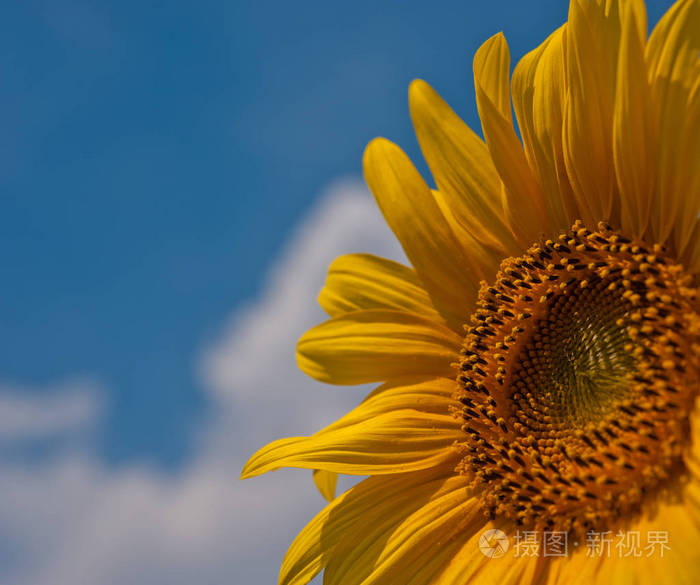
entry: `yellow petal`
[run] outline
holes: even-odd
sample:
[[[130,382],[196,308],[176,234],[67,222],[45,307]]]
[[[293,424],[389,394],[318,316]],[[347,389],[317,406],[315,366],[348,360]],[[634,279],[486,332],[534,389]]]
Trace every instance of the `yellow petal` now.
[[[313,472],[313,480],[318,490],[325,499],[330,502],[335,498],[335,494],[338,476],[338,474],[330,471],[315,469]]]
[[[689,95],[683,132],[681,137],[680,156],[677,164],[679,173],[682,173],[679,183],[683,185],[683,193],[680,204],[680,213],[674,227],[674,242],[678,255],[683,255],[690,241],[700,209],[700,155],[700,63],[698,63],[698,71],[696,83]]]
[[[401,310],[427,316],[437,321],[442,319],[435,310],[427,293],[421,285],[414,270],[393,261],[368,254],[351,254],[337,257],[330,265],[326,282],[319,296],[319,304],[332,317],[355,311],[366,309],[384,309]]]
[[[567,230],[578,216],[564,165],[561,144],[561,133],[565,90],[562,45],[563,26],[550,35],[541,46],[527,54],[520,60],[513,73],[511,89],[514,107],[528,162],[537,176],[546,199],[550,229],[554,231]]]
[[[694,218],[692,232],[688,244],[684,247],[684,252],[681,258],[683,264],[689,273],[690,274],[695,276],[700,275],[700,221]]]
[[[617,75],[613,129],[613,146],[615,167],[621,202],[621,226],[624,233],[641,238],[645,233],[649,220],[655,178],[656,146],[656,118],[653,112],[651,96],[644,57],[644,40],[646,36],[646,14],[643,0],[633,0],[623,5],[623,24]]]
[[[432,192],[401,149],[385,139],[375,139],[366,148],[363,162],[365,178],[388,224],[396,235],[422,283],[439,311],[445,316],[452,326],[459,327],[471,313],[477,292],[477,283],[472,268],[474,261],[469,251],[464,248],[455,236],[433,196]]]
[[[482,140],[468,127],[427,83],[421,80],[414,80],[409,88],[409,101],[412,120],[421,149],[432,172],[437,186],[456,219],[476,240],[502,257],[511,255],[516,250],[514,237],[503,219],[503,204],[500,179],[491,159],[488,149]]]
[[[305,585],[328,563],[328,559],[333,556],[340,542],[347,541],[349,529],[367,526],[366,515],[387,517],[394,514],[400,518],[422,504],[424,498],[439,490],[449,476],[454,474],[451,466],[443,466],[439,468],[408,474],[370,477],[339,496],[323,509],[297,536],[288,551],[282,564],[279,581],[280,585]]]
[[[473,64],[475,79],[475,87],[479,87],[486,97],[487,96],[495,108],[506,121],[512,122],[509,80],[510,54],[506,40],[501,31],[484,42],[475,54]],[[482,124],[482,128],[486,137],[488,128]]]
[[[434,581],[434,585],[463,585],[467,583],[477,583],[485,585],[528,585],[539,582],[548,560],[541,555],[537,557],[529,557],[522,554],[517,554],[515,544],[515,531],[510,525],[491,521],[480,525],[477,530],[465,535],[460,548],[454,555],[450,562],[443,569],[439,577]],[[509,537],[509,547],[504,556],[494,558],[484,555],[479,545],[479,539],[485,532],[491,530],[500,530]],[[553,583],[566,583],[566,581],[553,581]]]
[[[700,2],[696,0],[678,0],[664,15],[657,24],[649,39],[646,54],[650,78],[653,85],[663,80],[675,81],[687,86],[693,83],[692,75],[695,71],[700,47]]]
[[[660,546],[655,547],[654,554],[642,556],[635,565],[640,585],[653,585],[664,582],[682,585],[696,585],[700,579],[700,548],[697,544],[700,538],[700,525],[695,514],[690,514],[690,508],[685,504],[666,504],[660,506],[657,514],[650,518],[645,518],[630,529],[640,531],[646,541],[650,532],[666,534],[668,538],[668,548],[661,556]]]
[[[454,376],[454,370],[451,365],[457,361],[461,339],[454,331],[425,317],[399,311],[381,310],[364,310],[335,317],[307,331],[300,339],[297,348],[297,361],[300,369],[313,378],[325,382],[343,385],[352,385],[370,382],[384,381],[401,376],[419,375],[432,376]]]
[[[464,439],[461,420],[448,413],[459,404],[451,396],[456,384],[450,380],[434,380],[417,384],[399,385],[386,385],[376,390],[361,404],[339,420],[312,436],[282,439],[269,444],[252,456],[242,471],[242,478],[250,477],[283,467],[313,468],[348,474],[377,474],[396,473],[429,468],[454,455],[452,443]]]
[[[426,380],[418,380],[407,378],[393,382],[382,384],[374,390],[356,407],[328,426],[325,430],[335,430],[352,425],[358,424],[384,414],[402,410],[415,410],[423,413],[440,414],[451,412],[455,409],[461,409],[462,405],[454,396],[460,391],[460,384],[453,378],[445,378],[440,377]]]
[[[460,408],[461,404],[454,398],[460,387],[454,378],[436,378],[418,381],[407,378],[393,382],[383,384],[370,393],[360,404],[342,417],[328,426],[326,430],[335,430],[353,424],[357,424],[383,414],[397,410],[414,409],[424,413],[443,414],[449,412],[454,408]]]
[[[449,197],[443,192],[435,190],[431,191],[448,224],[464,249],[469,251],[469,255],[471,262],[469,269],[475,281],[490,281],[494,279],[500,265],[504,258],[513,254],[497,250],[495,246],[487,245],[480,235],[472,233],[456,218],[454,205],[449,202]],[[458,331],[463,332],[463,323],[459,323]],[[503,244],[505,240],[499,242]]]
[[[622,559],[616,558],[606,559],[604,555],[598,556],[589,556],[585,540],[577,547],[572,547],[569,543],[569,553],[567,557],[555,558],[549,558],[550,562],[548,574],[548,582],[555,583],[566,583],[572,585],[607,585],[611,583],[623,585],[632,585],[637,583],[638,573],[634,566]],[[611,546],[611,555],[617,551]],[[635,557],[633,561],[639,560]]]
[[[510,104],[509,64],[510,58],[505,38],[499,33],[485,42],[477,52],[474,59],[474,73],[477,105],[487,145],[495,166],[501,178],[505,191],[505,213],[512,232],[522,247],[527,247],[545,231],[547,217],[543,197],[535,176],[527,161],[521,144],[513,127]]]
[[[445,480],[435,481],[407,490],[410,500],[403,494],[400,502],[387,502],[377,506],[363,517],[364,521],[348,527],[345,540],[341,542],[329,562],[324,575],[325,585],[393,585],[399,583],[407,585],[428,585],[461,543],[462,537],[484,523],[476,499],[470,496],[467,479],[458,475]]]
[[[688,160],[685,152],[686,132],[691,131],[697,132],[697,122],[691,128],[687,125],[689,101],[693,85],[698,77],[698,52],[700,48],[700,2],[696,0],[678,0],[654,28],[647,45],[646,56],[652,95],[658,115],[658,156],[657,177],[652,210],[653,237],[660,242],[666,241],[678,220],[684,223],[678,242],[681,246],[689,234],[688,218],[678,217],[688,197],[689,180],[696,183],[698,171],[697,159],[691,159],[690,170],[683,166]],[[691,194],[691,202],[695,202],[696,194]]]
[[[643,515],[632,522],[609,527],[610,533],[604,537],[610,541],[609,550],[605,547],[601,555],[588,556],[586,543],[572,551],[569,558],[556,559],[551,565],[549,574],[552,582],[576,585],[606,585],[610,583],[629,583],[633,585],[657,585],[662,582],[683,585],[694,585],[700,581],[700,549],[697,545],[700,538],[700,501],[694,498],[700,497],[700,475],[693,475],[695,462],[690,467],[691,478],[683,484],[680,502],[673,498],[650,503],[643,509]],[[692,439],[693,445],[688,456],[700,464],[700,459],[695,460],[695,456],[700,456],[700,411],[697,406],[691,418]],[[638,556],[632,556],[627,534],[636,533]],[[651,545],[650,539],[666,540],[666,547],[659,544]],[[624,553],[631,553],[626,559]]]
[[[619,210],[613,161],[612,132],[614,93],[621,28],[617,1],[610,2],[583,0],[572,0],[566,32],[565,51],[567,93],[563,132],[564,136],[563,147],[565,164],[582,219],[589,225],[594,225],[603,218],[618,224]]]

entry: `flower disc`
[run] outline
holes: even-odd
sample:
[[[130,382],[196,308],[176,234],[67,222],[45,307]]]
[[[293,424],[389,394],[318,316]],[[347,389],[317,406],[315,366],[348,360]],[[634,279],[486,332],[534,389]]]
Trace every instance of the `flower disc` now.
[[[579,532],[606,527],[610,520],[637,510],[645,496],[658,489],[670,474],[683,474],[682,452],[689,411],[698,382],[698,336],[700,321],[695,311],[695,290],[681,266],[673,264],[658,245],[650,250],[600,224],[597,231],[589,231],[578,221],[569,233],[530,248],[524,256],[503,261],[494,285],[482,284],[477,310],[465,338],[459,378],[467,437],[461,470],[482,487],[482,505],[492,517],[506,516],[525,526]]]

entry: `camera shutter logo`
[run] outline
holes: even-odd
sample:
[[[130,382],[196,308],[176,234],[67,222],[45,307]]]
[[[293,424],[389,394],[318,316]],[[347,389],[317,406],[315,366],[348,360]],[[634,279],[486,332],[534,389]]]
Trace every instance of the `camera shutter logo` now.
[[[490,529],[481,534],[479,541],[479,547],[483,555],[490,558],[500,558],[504,556],[508,549],[510,544],[507,535],[502,531],[498,529]]]

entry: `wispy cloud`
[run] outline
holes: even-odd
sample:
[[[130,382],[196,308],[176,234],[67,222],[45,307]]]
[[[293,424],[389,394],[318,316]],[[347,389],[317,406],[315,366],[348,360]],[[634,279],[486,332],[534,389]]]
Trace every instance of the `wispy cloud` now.
[[[16,386],[0,385],[0,444],[55,439],[63,435],[71,435],[89,430],[97,421],[100,410],[100,390],[95,383],[87,381],[72,381],[63,383],[38,394]]]
[[[324,503],[313,487],[309,471],[286,470],[238,483],[237,478],[245,458],[266,441],[285,435],[311,433],[361,399],[362,391],[324,387],[303,377],[294,364],[294,345],[300,333],[323,317],[314,302],[329,262],[338,254],[361,250],[400,258],[400,250],[363,187],[357,181],[342,181],[330,187],[298,229],[269,274],[261,296],[247,306],[237,309],[196,359],[201,378],[214,404],[213,415],[202,430],[194,456],[187,467],[176,475],[163,474],[147,467],[111,468],[80,451],[62,452],[50,461],[30,465],[7,461],[0,464],[0,581],[5,585],[143,584],[164,583],[175,585],[192,583],[266,585],[274,582],[284,550],[297,532]],[[15,423],[5,422],[6,434],[59,432],[88,424],[95,411],[84,405],[99,398],[98,390],[64,389],[64,393],[22,404],[7,401],[17,416]],[[35,414],[44,410],[54,410],[54,419],[43,413],[32,423]]]

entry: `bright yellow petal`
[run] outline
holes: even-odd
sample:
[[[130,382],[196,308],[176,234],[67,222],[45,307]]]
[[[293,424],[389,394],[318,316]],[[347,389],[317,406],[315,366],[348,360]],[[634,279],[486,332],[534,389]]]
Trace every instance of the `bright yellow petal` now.
[[[493,246],[487,246],[481,236],[473,234],[456,217],[453,203],[448,202],[449,198],[442,191],[431,190],[435,199],[443,214],[448,224],[464,249],[469,251],[469,256],[471,263],[469,270],[475,281],[480,282],[484,280],[489,281],[493,280],[504,257],[504,252],[498,252]],[[457,330],[463,332],[463,323],[459,323]]]
[[[426,316],[437,321],[442,320],[433,307],[429,296],[418,280],[414,270],[396,262],[368,254],[351,254],[337,257],[330,265],[326,282],[319,296],[319,304],[332,317],[364,309],[381,309],[400,310]]]
[[[322,431],[315,436],[281,439],[271,443],[253,455],[244,468],[240,478],[244,479],[284,467],[317,468],[352,475],[386,474],[413,471],[433,467],[453,455],[451,445],[456,441],[465,437],[451,415],[431,415],[409,411],[397,411],[376,418],[363,424],[327,432]]]
[[[427,318],[405,312],[384,310],[364,310],[335,317],[307,331],[300,339],[297,348],[297,361],[301,370],[315,379],[333,384],[350,385],[388,380],[397,377],[414,375],[437,376],[454,376],[454,370],[451,365],[457,361],[461,339],[454,331]]]
[[[670,236],[684,203],[687,199],[688,177],[700,173],[696,160],[692,161],[690,172],[681,165],[687,162],[683,151],[686,131],[697,131],[697,124],[692,128],[687,127],[687,109],[692,87],[698,76],[698,52],[700,48],[700,0],[679,0],[661,19],[650,36],[646,52],[652,95],[658,114],[658,162],[656,187],[652,210],[652,221],[653,235],[656,241],[663,242]],[[685,217],[681,240],[689,235]]]
[[[572,0],[566,32],[565,51],[567,93],[563,132],[564,137],[563,146],[566,167],[582,220],[589,225],[594,225],[603,218],[617,224],[619,212],[613,161],[612,132],[615,81],[617,72],[617,59],[621,29],[617,1]]]
[[[454,398],[460,387],[454,378],[436,378],[418,381],[409,378],[389,383],[383,384],[370,393],[360,404],[342,417],[328,426],[326,430],[335,430],[353,424],[357,424],[380,415],[397,410],[414,409],[424,413],[443,414],[449,412],[454,408],[460,408],[461,404]]]
[[[547,218],[544,200],[535,176],[527,161],[524,151],[513,126],[510,103],[509,62],[510,57],[505,38],[499,33],[485,42],[477,52],[474,59],[474,74],[477,105],[487,145],[495,166],[503,182],[505,197],[504,211],[512,232],[522,247],[527,247],[545,231]]]
[[[423,285],[428,292],[436,307],[454,327],[459,327],[471,312],[476,298],[478,280],[471,269],[475,261],[455,236],[429,188],[408,158],[399,147],[384,139],[375,139],[366,148],[363,162],[365,178],[388,224],[396,235]]]
[[[448,478],[454,475],[453,465],[448,464],[438,468],[407,474],[369,477],[339,496],[323,509],[297,536],[287,552],[281,568],[279,581],[280,585],[305,585],[328,563],[328,559],[334,556],[339,544],[348,540],[348,530],[369,527],[367,518],[396,516],[395,523],[422,504],[424,500],[440,490]]]
[[[511,255],[515,249],[515,240],[509,228],[504,222],[500,179],[491,159],[488,149],[482,140],[468,127],[427,83],[421,80],[414,80],[409,88],[409,101],[412,120],[421,149],[432,172],[437,186],[458,223],[479,242],[502,257]]]
[[[335,494],[338,476],[337,473],[319,469],[315,469],[313,472],[313,480],[318,490],[325,499],[330,502],[335,498]]]
[[[353,474],[381,474],[411,471],[432,467],[454,456],[453,443],[464,438],[461,421],[448,412],[459,405],[451,396],[454,391],[454,382],[450,380],[433,380],[427,382],[404,385],[386,385],[378,389],[344,417],[312,436],[282,439],[269,444],[252,456],[243,469],[242,477],[250,477],[285,466],[322,469],[335,472]]]
[[[477,583],[485,585],[530,585],[539,582],[548,560],[541,555],[537,557],[529,557],[516,552],[515,541],[515,531],[512,526],[490,521],[479,526],[477,531],[464,535],[461,546],[449,563],[444,567],[439,577],[434,581],[434,585],[462,585],[466,583]],[[509,547],[504,556],[494,558],[484,555],[479,545],[479,539],[486,531],[495,529],[502,530],[509,538]]]
[[[604,556],[589,556],[584,536],[579,543],[578,547],[569,546],[569,553],[567,557],[555,558],[550,558],[547,583],[557,584],[562,583],[573,585],[605,585],[612,583],[624,585],[630,581],[624,581],[625,574],[620,568],[627,568],[627,563],[621,562],[611,563],[606,566]],[[626,576],[632,579],[630,585],[634,584],[637,576],[636,571],[631,571]],[[620,561],[616,557],[615,561]]]
[[[642,238],[648,225],[655,178],[656,146],[656,118],[653,112],[651,96],[644,57],[644,44],[646,36],[646,13],[643,0],[632,0],[623,6],[622,36],[618,66],[613,127],[613,151],[621,204],[621,227],[626,234]],[[639,31],[640,22],[643,29]]]
[[[562,43],[563,27],[553,33],[541,46],[527,54],[520,60],[513,73],[511,88],[514,108],[521,133],[528,162],[539,179],[546,199],[550,231],[567,230],[577,217],[575,205],[564,166],[561,139],[563,100],[565,94]]]
[[[325,585],[428,585],[460,544],[462,538],[483,524],[483,517],[474,498],[469,495],[467,479],[457,475],[445,480],[439,480],[408,490],[409,499],[402,497],[400,502],[389,502],[378,505],[363,517],[364,521],[348,527],[345,540],[341,543],[327,566],[324,578]]]
[[[679,216],[675,222],[673,235],[676,252],[680,257],[685,253],[691,239],[700,210],[700,149],[700,60],[697,65],[697,72],[695,84],[689,93],[687,107],[684,117],[684,124],[682,133],[679,137],[680,144],[677,163],[678,184],[681,189]]]
[[[647,542],[649,533],[660,533],[668,535],[668,549],[661,554],[660,546],[656,546],[652,554],[643,554],[634,565],[640,585],[655,585],[659,583],[672,583],[680,585],[696,585],[700,580],[700,548],[698,544],[700,537],[700,527],[694,514],[689,514],[689,507],[685,504],[663,504],[653,518],[646,518],[632,528],[641,532],[643,538]]]
[[[700,4],[697,0],[677,0],[658,22],[650,36],[647,49],[647,59],[651,79],[655,82],[658,78],[672,79],[684,82],[688,81],[687,77],[692,71],[697,61],[700,48],[700,16],[698,12]]]

